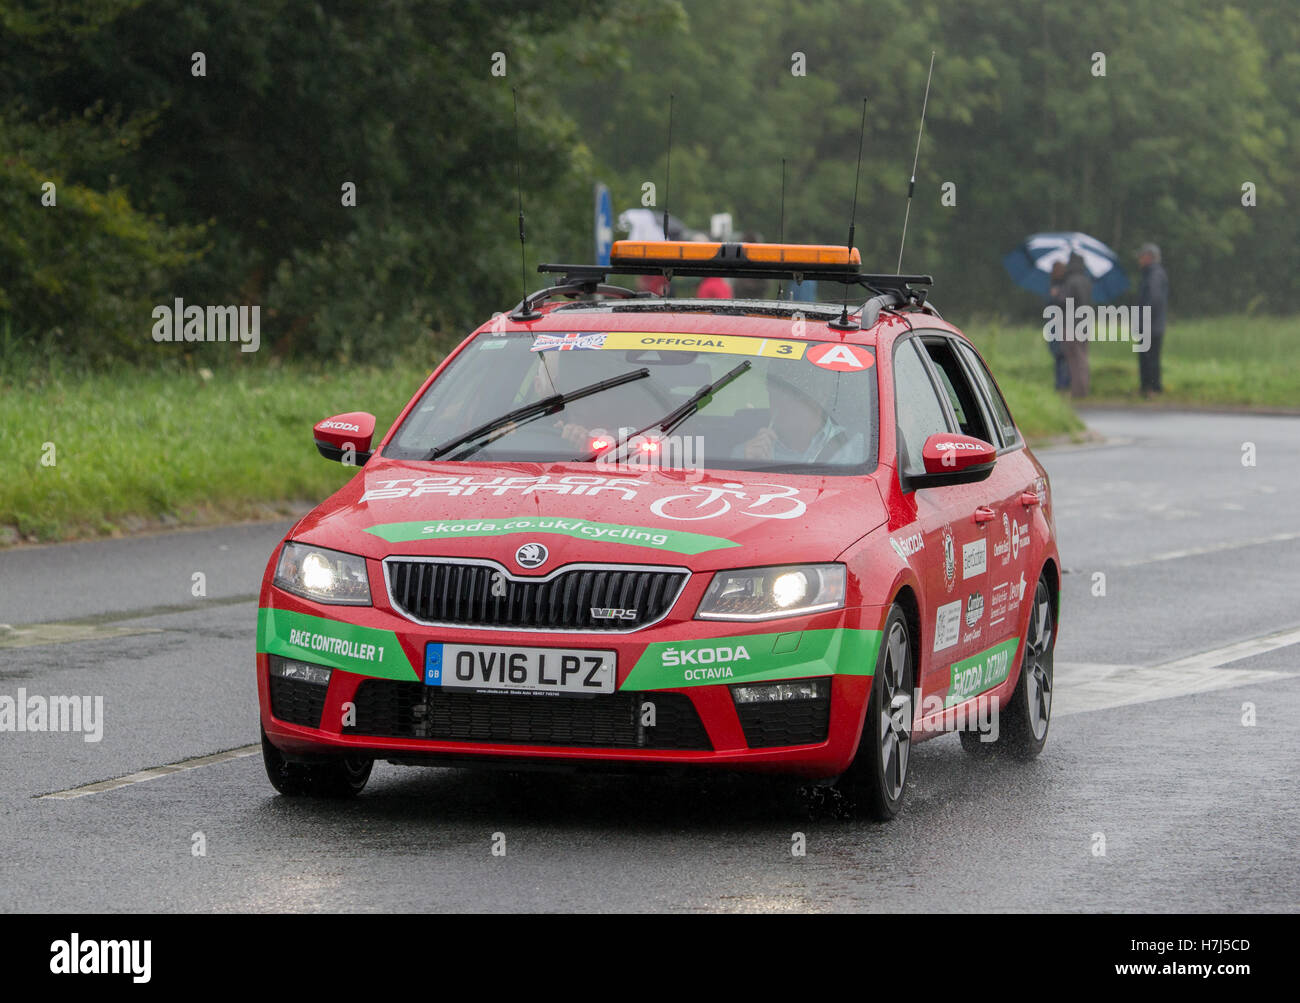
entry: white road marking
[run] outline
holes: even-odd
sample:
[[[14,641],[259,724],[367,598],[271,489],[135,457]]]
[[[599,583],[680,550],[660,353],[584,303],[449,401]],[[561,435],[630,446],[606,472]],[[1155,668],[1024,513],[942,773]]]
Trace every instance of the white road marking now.
[[[1053,714],[1057,716],[1160,700],[1249,684],[1293,677],[1295,673],[1256,669],[1222,670],[1223,666],[1239,660],[1300,643],[1300,628],[1291,628],[1154,666],[1100,664],[1094,663],[1058,663],[1056,667]]]
[[[1192,671],[1130,665],[1077,664],[1056,666],[1067,671],[1057,678],[1053,701],[1053,716],[1058,717],[1115,707],[1162,700],[1204,692],[1290,677],[1294,674],[1268,670],[1221,670],[1207,667]]]
[[[67,623],[47,623],[21,627],[0,624],[0,648],[15,648],[115,638],[142,634],[161,633],[161,629],[148,627],[126,627],[101,624]]]
[[[1285,532],[1239,541],[1230,541],[1199,547],[1167,552],[1129,560],[1110,563],[1110,567],[1128,568],[1207,554],[1258,546],[1280,542],[1287,542],[1300,539],[1300,532]]]
[[[1236,643],[1206,652],[1163,664],[1158,668],[1177,669],[1189,669],[1212,668],[1291,645],[1300,643],[1300,628],[1292,628]]]
[[[171,775],[254,755],[261,751],[259,744],[246,746],[148,769],[122,777],[106,780],[61,791],[40,795],[38,799],[67,800],[105,792]]]

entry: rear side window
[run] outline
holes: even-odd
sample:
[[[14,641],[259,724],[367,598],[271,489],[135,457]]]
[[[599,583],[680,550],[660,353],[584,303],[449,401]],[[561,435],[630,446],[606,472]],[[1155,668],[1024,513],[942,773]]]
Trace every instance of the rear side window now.
[[[894,381],[900,472],[906,475],[924,473],[923,450],[925,440],[932,434],[950,431],[941,403],[924,363],[918,354],[917,340],[913,338],[897,347],[894,358]]]
[[[982,385],[983,391],[992,408],[994,419],[1000,426],[1004,446],[1013,446],[1020,443],[1020,437],[1009,409],[996,383],[981,359],[969,346],[959,343],[959,348],[977,382]]]
[[[969,377],[955,353],[952,342],[948,338],[927,339],[923,339],[923,344],[931,359],[950,402],[961,433],[997,445],[997,435],[989,430],[978,391],[972,386]]]

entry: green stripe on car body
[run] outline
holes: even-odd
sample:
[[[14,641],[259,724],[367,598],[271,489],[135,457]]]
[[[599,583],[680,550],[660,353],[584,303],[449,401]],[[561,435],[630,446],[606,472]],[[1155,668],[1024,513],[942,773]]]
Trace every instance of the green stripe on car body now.
[[[667,529],[596,522],[580,518],[529,516],[387,523],[367,527],[366,531],[391,543],[526,534],[555,534],[591,541],[626,545],[689,555],[739,546],[734,541],[714,536]]]
[[[838,674],[872,677],[882,636],[882,631],[842,628],[790,632],[766,633],[649,644],[620,688],[624,690],[648,690],[787,679]]]
[[[340,621],[273,608],[259,608],[256,651],[336,668],[368,676],[407,681],[420,679],[394,632],[350,624]]]
[[[1011,638],[951,665],[950,687],[944,705],[948,707],[969,699],[997,686],[1007,679],[1019,642],[1019,638]]]

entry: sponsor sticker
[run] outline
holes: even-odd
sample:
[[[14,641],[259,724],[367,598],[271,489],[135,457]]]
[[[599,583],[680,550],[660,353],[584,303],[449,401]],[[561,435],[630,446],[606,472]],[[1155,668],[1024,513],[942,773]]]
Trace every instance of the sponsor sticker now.
[[[951,525],[944,525],[942,546],[943,552],[943,566],[945,585],[949,592],[953,589],[955,582],[956,567],[955,548]]]
[[[976,592],[968,597],[966,609],[965,622],[968,627],[974,627],[982,617],[984,606],[984,599],[982,593]]]
[[[1011,524],[1008,515],[1004,513],[1002,519],[1003,540],[994,544],[993,555],[1001,558],[1001,565],[1005,567],[1011,560],[1012,535]]]
[[[987,541],[983,538],[962,545],[962,576],[964,580],[984,574],[987,569]]]
[[[608,350],[646,350],[702,352],[799,360],[803,358],[808,345],[802,341],[783,339],[768,339],[745,336],[642,332],[612,332],[602,335],[604,340],[599,347]]]
[[[935,637],[933,651],[937,652],[944,650],[957,644],[960,634],[962,615],[962,599],[937,607]]]
[[[554,534],[603,543],[618,544],[691,555],[739,546],[734,542],[720,537],[675,530],[594,522],[579,518],[516,516],[512,517],[385,523],[368,527],[366,531],[391,543],[431,540],[499,536],[518,534]]]
[[[561,335],[538,334],[529,350],[533,352],[579,350],[595,350],[605,347],[606,334],[596,334],[568,333]]]
[[[881,631],[834,628],[793,633],[767,633],[695,640],[656,642],[649,644],[619,688],[634,691],[826,676],[834,674],[872,676],[881,639]]]
[[[1018,639],[1013,638],[993,646],[969,658],[953,663],[950,669],[950,686],[945,702],[945,707],[959,703],[997,686],[1006,679],[1019,643]]]
[[[992,590],[989,600],[989,626],[994,627],[1000,624],[1005,620],[1008,608],[1008,603],[1011,585],[1005,582],[1000,584]]]
[[[403,680],[419,677],[393,631],[359,626],[316,616],[272,608],[260,608],[258,614],[257,651],[375,677]]]
[[[905,560],[924,549],[924,542],[922,534],[918,532],[902,538],[890,538],[890,544],[899,557]]]

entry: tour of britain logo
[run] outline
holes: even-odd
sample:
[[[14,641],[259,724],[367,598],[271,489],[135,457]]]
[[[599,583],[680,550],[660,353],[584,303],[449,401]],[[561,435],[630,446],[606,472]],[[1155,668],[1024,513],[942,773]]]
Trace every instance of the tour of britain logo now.
[[[948,591],[953,589],[955,582],[956,561],[955,554],[955,548],[951,526],[946,524],[943,531],[943,555],[945,584]]]

